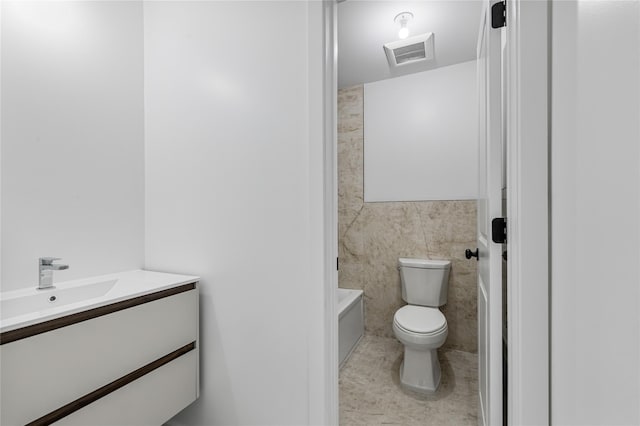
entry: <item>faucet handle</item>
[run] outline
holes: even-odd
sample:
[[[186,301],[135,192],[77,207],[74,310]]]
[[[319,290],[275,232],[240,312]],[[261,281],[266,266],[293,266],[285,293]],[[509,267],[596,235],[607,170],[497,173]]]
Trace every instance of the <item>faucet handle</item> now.
[[[53,262],[57,260],[61,260],[61,258],[53,257],[43,257],[39,258],[39,264],[42,265],[52,265]]]

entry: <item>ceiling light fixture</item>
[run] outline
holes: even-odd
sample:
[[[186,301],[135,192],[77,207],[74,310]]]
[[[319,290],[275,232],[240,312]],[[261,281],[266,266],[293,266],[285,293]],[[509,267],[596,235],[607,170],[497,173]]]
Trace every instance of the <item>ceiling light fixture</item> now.
[[[408,22],[413,18],[413,14],[410,12],[401,12],[394,18],[394,22],[400,25],[400,29],[397,36],[401,39],[406,39],[409,35]]]

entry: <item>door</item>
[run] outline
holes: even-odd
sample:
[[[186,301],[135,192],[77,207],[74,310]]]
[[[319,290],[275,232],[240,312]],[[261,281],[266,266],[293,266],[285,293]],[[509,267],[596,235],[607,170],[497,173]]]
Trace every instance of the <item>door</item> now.
[[[477,211],[478,241],[478,336],[480,425],[498,426],[503,424],[503,348],[502,337],[503,331],[502,318],[502,244],[492,241],[492,219],[503,217],[502,189],[503,185],[502,96],[502,29],[493,29],[491,7],[496,1],[487,1],[480,29],[477,49],[478,69],[479,133],[479,189]]]

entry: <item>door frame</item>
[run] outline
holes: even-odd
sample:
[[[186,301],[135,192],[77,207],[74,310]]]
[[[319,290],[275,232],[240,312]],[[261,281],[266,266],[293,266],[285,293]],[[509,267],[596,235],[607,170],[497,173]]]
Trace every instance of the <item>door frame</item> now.
[[[337,292],[338,284],[337,260],[338,254],[337,116],[337,2],[345,0],[322,0],[321,2],[309,1],[309,20],[310,56],[309,61],[311,74],[316,66],[321,67],[322,71],[320,78],[311,80],[321,88],[321,93],[310,94],[310,122],[315,121],[317,113],[322,114],[322,122],[320,127],[312,130],[311,138],[315,138],[314,132],[322,135],[320,139],[321,149],[314,152],[322,155],[323,160],[322,175],[323,206],[322,210],[323,244],[322,262],[323,270],[320,290],[313,288],[310,313],[316,312],[317,296],[322,296],[323,322],[323,329],[320,333],[321,342],[318,346],[309,345],[309,425],[339,425],[339,392],[338,377],[339,373]]]
[[[506,99],[507,169],[507,219],[509,248],[507,281],[508,341],[508,425],[527,424],[548,425],[550,421],[549,393],[550,335],[549,331],[550,281],[549,210],[550,49],[550,7],[547,1],[525,0],[507,0],[507,95]]]
[[[507,207],[509,251],[508,262],[508,354],[509,378],[507,403],[509,424],[549,424],[550,413],[549,396],[549,348],[549,281],[550,265],[549,236],[550,230],[549,211],[550,48],[550,8],[547,1],[527,0],[507,0],[507,109],[506,120],[507,142]],[[310,413],[310,424],[338,424],[337,307],[335,301],[335,292],[338,284],[334,257],[337,253],[337,133],[334,128],[337,124],[337,37],[337,0],[323,0],[323,48],[324,192],[324,280],[322,289],[324,309],[324,380],[321,393],[311,381],[309,393],[324,400],[311,402],[311,406],[324,406],[325,413]]]

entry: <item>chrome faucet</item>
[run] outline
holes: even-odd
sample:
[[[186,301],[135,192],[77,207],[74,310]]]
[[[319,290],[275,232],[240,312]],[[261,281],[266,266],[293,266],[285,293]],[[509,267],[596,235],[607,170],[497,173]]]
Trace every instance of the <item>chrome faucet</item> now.
[[[61,258],[49,257],[43,257],[39,259],[38,265],[39,267],[39,284],[38,289],[45,289],[53,287],[52,279],[54,270],[64,270],[69,268],[69,265],[53,264],[53,262]]]

